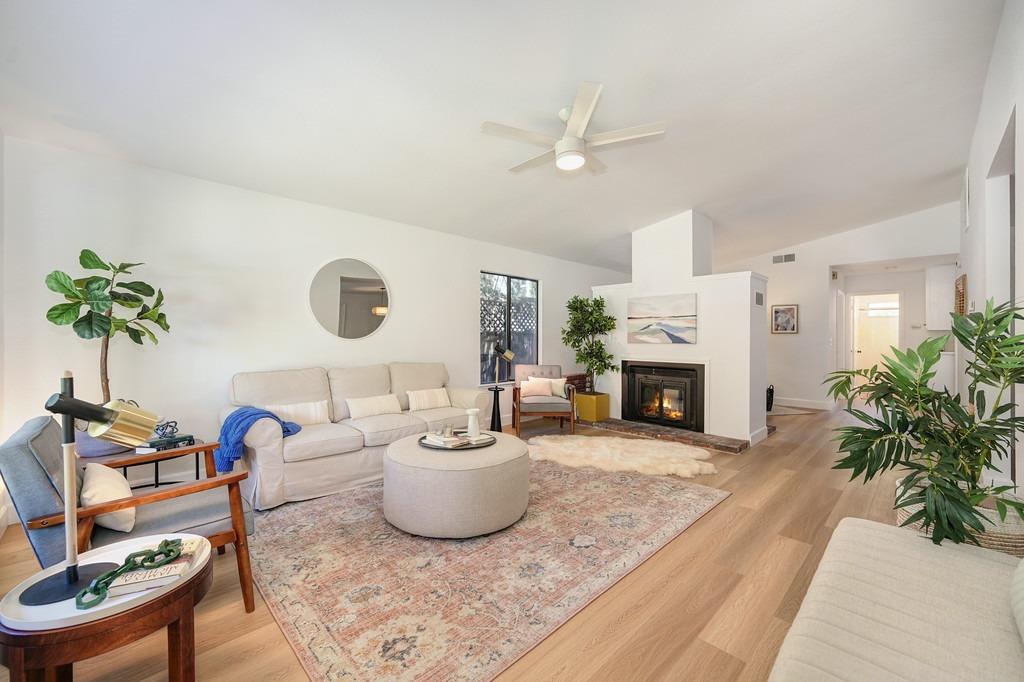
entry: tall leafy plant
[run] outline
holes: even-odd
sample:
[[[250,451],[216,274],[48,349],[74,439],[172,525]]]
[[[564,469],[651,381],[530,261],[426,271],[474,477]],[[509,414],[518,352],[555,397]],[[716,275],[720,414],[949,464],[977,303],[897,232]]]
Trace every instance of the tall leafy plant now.
[[[104,403],[110,400],[108,361],[110,340],[119,333],[127,334],[132,341],[142,346],[146,340],[158,344],[155,328],[169,333],[170,327],[163,309],[164,297],[162,291],[143,281],[121,279],[132,275],[132,269],[144,263],[106,262],[92,250],[82,249],[78,261],[83,269],[101,272],[74,279],[63,271],[55,270],[45,278],[46,287],[64,297],[64,302],[52,306],[46,313],[47,319],[54,324],[64,326],[68,324],[81,339],[101,339],[99,366],[101,386]]]
[[[928,387],[949,335],[928,339],[915,348],[902,351],[892,347],[892,356],[884,356],[881,367],[833,372],[825,379],[830,397],[847,400],[846,411],[863,424],[836,429],[841,457],[834,468],[851,470],[851,481],[862,475],[865,482],[886,471],[899,468],[908,472],[896,489],[895,508],[918,507],[902,525],[918,523],[937,545],[944,540],[977,543],[977,535],[991,522],[981,506],[994,506],[1001,520],[1011,511],[1024,518],[1024,503],[1008,494],[1014,487],[985,483],[983,473],[994,468],[993,459],[1007,455],[1018,432],[1024,431],[1024,418],[1012,416],[1011,387],[1024,381],[1024,335],[1013,334],[1013,321],[1022,319],[1021,310],[1008,303],[996,307],[990,299],[983,312],[952,316],[952,334],[968,353],[966,406],[960,395]],[[873,411],[853,406],[859,398]]]
[[[565,326],[561,331],[561,339],[564,344],[575,351],[575,362],[585,366],[589,388],[593,390],[595,378],[609,371],[619,371],[613,356],[606,348],[602,336],[609,334],[616,328],[616,319],[605,312],[605,300],[601,297],[589,298],[575,295],[567,303],[569,317]]]

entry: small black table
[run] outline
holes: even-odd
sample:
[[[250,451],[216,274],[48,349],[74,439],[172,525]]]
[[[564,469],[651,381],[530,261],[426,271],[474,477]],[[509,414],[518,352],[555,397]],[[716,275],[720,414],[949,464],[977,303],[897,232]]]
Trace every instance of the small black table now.
[[[502,428],[500,408],[500,393],[506,389],[496,384],[487,389],[493,393],[491,421],[490,424],[490,430],[496,432],[502,432]]]

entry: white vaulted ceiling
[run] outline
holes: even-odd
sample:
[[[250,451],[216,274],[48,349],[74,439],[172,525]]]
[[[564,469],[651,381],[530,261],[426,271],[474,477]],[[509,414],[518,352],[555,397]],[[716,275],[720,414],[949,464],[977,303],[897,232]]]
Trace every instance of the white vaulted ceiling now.
[[[619,269],[629,268],[628,232],[692,207],[707,213],[716,223],[716,260],[723,262],[956,199],[1002,0],[756,0],[496,2],[445,1],[371,2],[235,0],[158,2],[6,0],[0,3],[0,128],[7,134],[108,154],[181,173]],[[600,150],[607,174],[562,174],[547,166],[513,176],[505,169],[537,153],[532,146],[480,134],[481,121],[490,120],[557,135],[562,127],[556,116],[583,80],[601,81],[605,88],[588,130],[596,132],[665,119],[667,135]]]

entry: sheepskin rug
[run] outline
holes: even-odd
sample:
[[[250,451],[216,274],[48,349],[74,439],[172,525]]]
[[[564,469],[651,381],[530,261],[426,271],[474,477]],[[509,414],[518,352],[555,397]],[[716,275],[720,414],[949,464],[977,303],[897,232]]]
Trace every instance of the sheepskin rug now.
[[[714,465],[706,461],[712,455],[703,449],[679,443],[649,439],[634,439],[618,437],[595,437],[575,435],[548,435],[532,437],[528,442],[530,457],[535,460],[546,460],[572,467],[591,467],[610,472],[635,472],[658,475],[673,475],[685,478],[718,473]]]

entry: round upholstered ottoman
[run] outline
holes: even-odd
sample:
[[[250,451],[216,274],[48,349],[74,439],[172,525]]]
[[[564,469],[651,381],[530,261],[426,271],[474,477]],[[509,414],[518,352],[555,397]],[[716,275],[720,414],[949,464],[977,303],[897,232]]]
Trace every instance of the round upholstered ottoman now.
[[[411,534],[437,538],[466,538],[500,530],[516,522],[525,512],[528,504],[530,462],[526,444],[518,438],[496,432],[497,443],[489,447],[462,451],[431,450],[418,445],[419,435],[408,437],[391,443],[383,459],[384,492],[384,516],[391,524]]]

